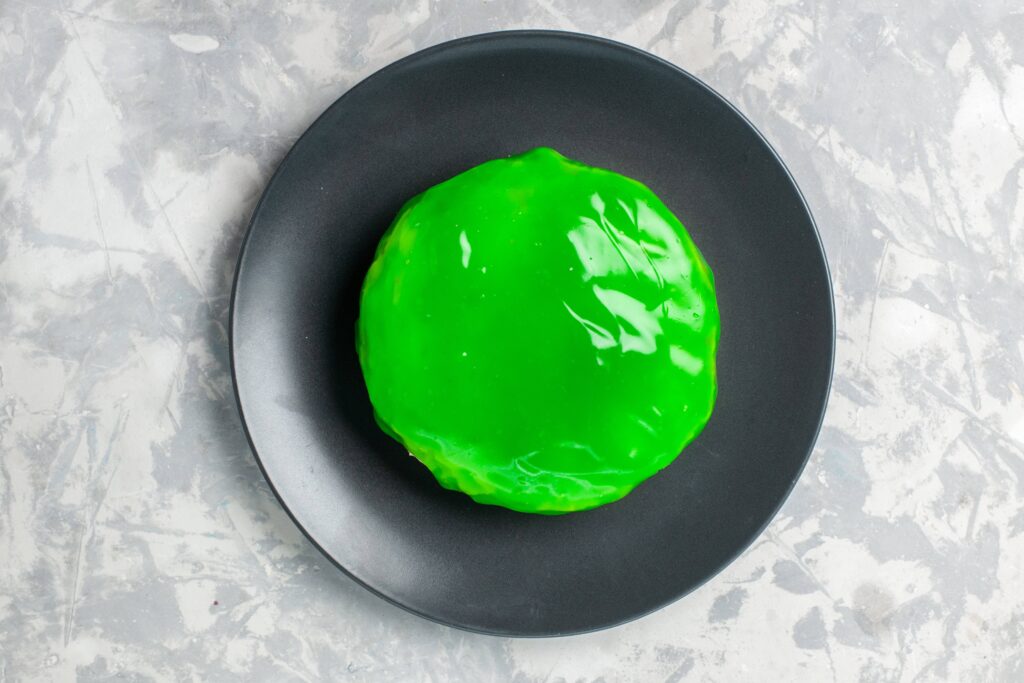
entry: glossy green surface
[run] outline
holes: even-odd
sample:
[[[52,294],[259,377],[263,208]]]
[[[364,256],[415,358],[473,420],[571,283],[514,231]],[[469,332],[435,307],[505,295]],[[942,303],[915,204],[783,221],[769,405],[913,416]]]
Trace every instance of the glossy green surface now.
[[[545,147],[521,155],[481,164],[409,200],[383,238],[363,286],[357,342],[363,372],[379,424],[428,467],[443,486],[465,492],[477,501],[527,512],[560,513],[590,508],[616,500],[671,462],[708,422],[716,395],[715,353],[720,332],[712,273],[682,225],[649,189],[630,178],[572,161]]]

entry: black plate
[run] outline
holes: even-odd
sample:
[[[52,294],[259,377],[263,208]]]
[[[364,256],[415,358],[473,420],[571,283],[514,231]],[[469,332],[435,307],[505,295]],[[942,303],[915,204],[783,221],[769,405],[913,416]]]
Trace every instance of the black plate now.
[[[772,518],[799,476],[819,431],[830,383],[834,336],[833,306],[827,267],[814,223],[791,176],[763,138],[743,116],[696,78],[642,51],[601,39],[565,33],[530,31],[489,34],[454,41],[415,54],[376,73],[339,99],[306,132],[279,166],[254,214],[239,262],[232,305],[232,363],[238,401],[253,449],[276,495],[308,537],[345,572],[377,594],[424,617],[465,629],[497,634],[533,636],[578,633],[615,625],[657,609],[699,586],[744,550]],[[353,345],[359,287],[380,237],[406,198],[479,163],[542,145],[552,146],[567,156],[637,178],[652,188],[686,225],[715,273],[721,310],[720,393],[710,425],[674,464],[616,503],[591,511],[554,517],[526,515],[473,503],[465,496],[439,488],[429,473],[375,425]]]

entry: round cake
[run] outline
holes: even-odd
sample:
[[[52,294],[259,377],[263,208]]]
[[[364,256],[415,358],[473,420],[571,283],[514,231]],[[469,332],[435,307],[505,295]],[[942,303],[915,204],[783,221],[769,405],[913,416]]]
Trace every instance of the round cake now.
[[[671,463],[709,421],[717,392],[715,356],[719,337],[719,316],[712,273],[682,224],[648,187],[626,176],[571,160],[548,148],[539,148],[514,157],[485,162],[408,200],[384,235],[362,287],[356,347],[378,423],[431,471],[442,486],[464,492],[476,501],[533,513],[558,514],[591,508],[620,499],[640,483]]]

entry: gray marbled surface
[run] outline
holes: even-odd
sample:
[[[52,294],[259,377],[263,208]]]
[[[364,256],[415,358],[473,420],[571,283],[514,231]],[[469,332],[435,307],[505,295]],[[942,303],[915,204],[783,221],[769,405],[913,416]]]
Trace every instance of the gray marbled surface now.
[[[383,681],[1024,680],[1024,8],[1017,2],[680,1],[402,2],[75,0],[0,1],[0,680],[332,680]],[[836,377],[822,436],[805,474],[776,521],[740,559],[697,593],[645,619],[605,632],[566,640],[510,640],[467,634],[425,622],[377,599],[336,572],[295,529],[264,484],[240,430],[229,382],[225,329],[231,275],[244,224],[273,167],[301,131],[340,93],[381,66],[422,47],[465,34],[515,26],[572,29],[608,36],[652,51],[697,74],[743,109],[786,159],[818,219],[834,277],[838,320]]]

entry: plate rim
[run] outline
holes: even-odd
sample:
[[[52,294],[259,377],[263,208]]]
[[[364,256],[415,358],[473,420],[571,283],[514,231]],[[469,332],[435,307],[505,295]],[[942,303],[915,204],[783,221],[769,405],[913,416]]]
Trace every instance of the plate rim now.
[[[434,623],[463,631],[496,637],[517,638],[554,638],[589,634],[622,626],[664,609],[706,585],[746,552],[776,518],[803,474],[817,444],[828,408],[835,367],[836,327],[835,295],[830,266],[817,223],[805,197],[788,166],[762,132],[733,103],[695,75],[668,60],[640,48],[605,37],[578,32],[548,29],[514,29],[493,31],[455,38],[413,52],[374,71],[343,92],[310,123],[277,164],[249,218],[240,245],[233,275],[228,315],[228,353],[233,393],[242,429],[253,457],[270,490],[291,521],[314,547],[347,577],[372,594],[405,611]],[[239,386],[236,352],[236,325],[238,292],[249,242],[266,200],[302,141],[347,97],[373,79],[408,63],[428,57],[435,53],[463,45],[501,40],[510,38],[529,38],[587,43],[625,53],[670,69],[675,75],[691,81],[729,110],[760,140],[784,174],[808,219],[821,262],[827,291],[829,338],[826,380],[821,398],[821,407],[808,448],[782,496],[758,529],[718,566],[701,580],[661,604],[618,620],[584,629],[553,633],[528,633],[486,629],[453,621],[421,611],[383,592],[352,572],[321,545],[297,518],[278,490],[264,465],[249,428]]]

